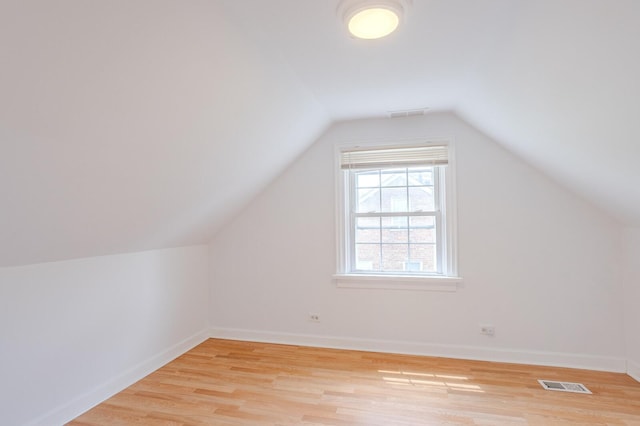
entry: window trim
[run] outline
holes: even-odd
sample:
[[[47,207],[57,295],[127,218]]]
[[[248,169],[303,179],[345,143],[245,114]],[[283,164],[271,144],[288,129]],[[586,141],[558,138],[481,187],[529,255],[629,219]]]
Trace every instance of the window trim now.
[[[463,280],[459,275],[457,257],[457,220],[455,172],[455,144],[453,138],[413,138],[405,139],[359,141],[338,143],[334,147],[336,226],[336,265],[337,273],[332,276],[338,288],[357,288],[413,290],[456,291],[457,287]],[[446,177],[443,187],[444,191],[439,191],[444,199],[441,201],[445,207],[445,213],[442,219],[446,221],[447,230],[443,243],[442,252],[446,254],[442,268],[442,274],[421,274],[363,273],[346,272],[347,263],[351,248],[351,229],[348,210],[345,205],[345,197],[351,183],[349,179],[344,179],[340,163],[342,152],[351,149],[371,149],[387,147],[394,148],[420,146],[425,145],[447,145],[449,152],[449,163],[444,172]]]

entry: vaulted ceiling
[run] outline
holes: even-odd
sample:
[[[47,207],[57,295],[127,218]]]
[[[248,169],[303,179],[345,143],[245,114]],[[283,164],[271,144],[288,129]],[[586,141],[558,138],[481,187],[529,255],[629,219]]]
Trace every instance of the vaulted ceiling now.
[[[101,1],[65,0],[0,0],[0,265],[12,265],[205,242],[335,120],[387,115],[388,111],[427,107],[433,110],[451,110],[554,179],[604,209],[624,225],[640,226],[640,148],[636,140],[640,132],[640,1],[629,0],[413,0],[404,26],[389,38],[375,42],[348,38],[336,16],[337,0],[127,0]]]

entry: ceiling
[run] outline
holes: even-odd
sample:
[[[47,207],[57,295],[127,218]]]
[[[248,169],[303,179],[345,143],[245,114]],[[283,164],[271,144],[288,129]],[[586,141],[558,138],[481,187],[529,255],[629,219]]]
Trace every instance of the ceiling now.
[[[413,0],[404,27],[387,39],[368,42],[347,37],[336,16],[337,0],[56,0],[0,0],[0,197],[0,266],[6,266],[205,242],[324,131],[332,121],[386,115],[388,111],[427,107],[433,110],[451,110],[566,187],[588,199],[627,226],[640,226],[640,145],[635,140],[640,133],[640,0]]]

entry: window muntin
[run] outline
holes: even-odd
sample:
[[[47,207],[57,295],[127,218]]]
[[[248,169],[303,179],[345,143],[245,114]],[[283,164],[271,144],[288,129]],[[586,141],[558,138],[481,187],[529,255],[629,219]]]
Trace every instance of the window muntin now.
[[[443,207],[440,203],[440,195],[443,166],[417,166],[413,167],[383,167],[372,169],[348,169],[344,172],[347,176],[349,184],[347,191],[349,241],[346,261],[347,273],[429,275],[443,275],[443,266],[444,246],[441,235]]]

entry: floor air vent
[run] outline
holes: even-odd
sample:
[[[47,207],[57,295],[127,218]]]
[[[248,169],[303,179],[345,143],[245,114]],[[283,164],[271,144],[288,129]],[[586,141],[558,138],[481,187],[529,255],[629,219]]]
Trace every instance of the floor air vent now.
[[[563,382],[544,380],[538,380],[544,389],[548,390],[577,393],[592,394],[583,384],[577,383],[567,382]]]

